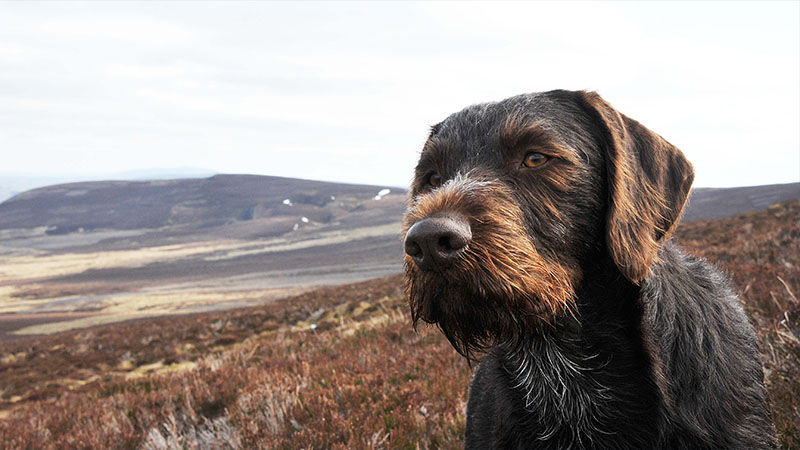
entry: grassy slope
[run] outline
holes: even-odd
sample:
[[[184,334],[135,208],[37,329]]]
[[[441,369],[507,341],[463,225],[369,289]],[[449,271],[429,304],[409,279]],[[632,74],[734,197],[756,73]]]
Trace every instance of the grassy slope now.
[[[458,448],[462,446],[465,398],[471,371],[436,330],[411,331],[398,276],[358,284],[323,289],[260,307],[184,317],[137,322],[62,334],[32,341],[5,344],[0,353],[0,448]],[[683,224],[676,239],[687,249],[716,263],[732,275],[759,333],[777,425],[785,448],[800,448],[798,397],[800,390],[800,302],[800,202],[796,201],[764,211],[727,219]]]

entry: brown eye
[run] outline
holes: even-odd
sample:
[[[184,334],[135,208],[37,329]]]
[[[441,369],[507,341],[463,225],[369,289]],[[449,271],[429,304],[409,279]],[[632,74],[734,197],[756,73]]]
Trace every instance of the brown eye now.
[[[442,181],[441,176],[435,173],[432,173],[428,178],[428,184],[433,187],[438,187],[440,186]]]
[[[539,167],[545,164],[549,159],[549,157],[543,154],[539,153],[528,153],[525,157],[523,161],[524,166],[531,168]]]

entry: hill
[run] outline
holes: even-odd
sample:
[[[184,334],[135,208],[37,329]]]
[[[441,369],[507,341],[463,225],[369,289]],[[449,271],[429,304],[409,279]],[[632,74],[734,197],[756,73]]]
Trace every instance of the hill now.
[[[4,381],[0,402],[0,448],[139,448],[156,449],[179,448],[439,448],[463,448],[465,398],[471,370],[437,331],[426,327],[416,334],[411,327],[398,275],[355,284],[324,288],[256,307],[128,323],[71,332],[24,341],[0,343],[0,375]],[[800,201],[794,201],[725,219],[703,220],[680,225],[675,239],[687,250],[720,266],[731,275],[758,333],[768,389],[783,448],[800,448],[800,377],[800,303],[796,296],[800,289]]]
[[[148,180],[210,177],[216,173],[211,170],[189,167],[175,167],[171,168],[164,168],[133,170],[115,173],[111,173],[102,176],[85,174],[52,174],[48,175],[5,172],[0,171],[0,203],[14,196],[29,190],[46,186],[83,181],[89,181],[101,179],[110,180]]]
[[[693,189],[684,213],[682,220],[686,222],[703,219],[730,217],[736,214],[764,209],[774,204],[793,199],[800,198],[800,183],[787,183],[770,185],[727,188],[697,188]]]
[[[400,219],[405,208],[406,194],[402,189],[247,175],[219,175],[208,178],[159,181],[110,181],[63,184],[32,190],[0,203],[0,341],[21,335],[40,334],[117,321],[259,304],[318,286],[358,281],[399,272],[401,266]]]
[[[190,239],[193,234],[203,236],[264,237],[279,236],[292,230],[304,217],[316,224],[329,224],[336,222],[358,221],[360,226],[378,225],[397,220],[403,209],[393,202],[394,208],[367,208],[365,202],[373,199],[384,186],[368,186],[254,175],[216,175],[208,178],[137,181],[102,181],[73,183],[44,187],[24,192],[0,204],[0,230],[32,230],[44,227],[45,235],[56,235],[102,231],[121,231],[136,232],[138,244],[162,242],[168,237]],[[104,245],[114,244],[115,238],[105,237]],[[395,188],[395,194],[405,195],[403,190]],[[126,241],[130,241],[131,233],[126,233]],[[387,211],[391,213],[389,220],[385,220]],[[386,201],[375,204],[385,207]],[[356,211],[358,218],[349,217]],[[368,209],[374,213],[365,214]]]

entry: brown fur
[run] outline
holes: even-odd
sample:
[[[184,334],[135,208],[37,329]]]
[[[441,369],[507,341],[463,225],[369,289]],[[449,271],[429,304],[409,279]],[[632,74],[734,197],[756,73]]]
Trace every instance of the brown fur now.
[[[674,230],[684,206],[694,177],[692,166],[679,149],[633,120],[619,113],[595,92],[582,93],[584,100],[596,114],[605,128],[607,143],[606,163],[609,187],[608,240],[609,250],[623,274],[633,282],[638,283],[645,279],[656,256],[660,245]]]

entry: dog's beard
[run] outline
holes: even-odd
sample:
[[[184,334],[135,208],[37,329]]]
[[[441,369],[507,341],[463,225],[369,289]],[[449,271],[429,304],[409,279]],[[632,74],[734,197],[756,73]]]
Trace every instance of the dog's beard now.
[[[455,265],[441,272],[421,271],[408,256],[405,262],[405,285],[413,322],[416,327],[419,320],[438,325],[455,349],[467,359],[473,359],[472,355],[499,344],[512,342],[551,324],[552,320],[561,314],[570,312],[573,292],[570,274],[559,265],[534,260],[528,255],[511,263],[508,246],[494,247],[491,253],[483,251],[474,242]]]
[[[437,273],[423,272],[406,264],[406,286],[412,318],[415,328],[420,320],[428,323],[437,324],[454,348],[462,355],[469,359],[475,350],[486,348],[502,336],[512,335],[514,316],[503,306],[495,307],[491,301],[459,280],[454,280]]]

